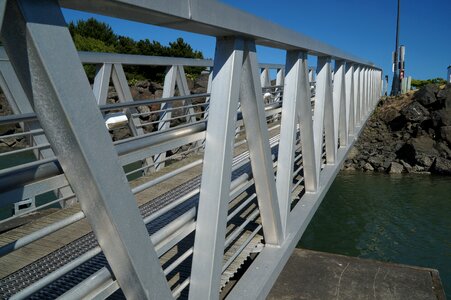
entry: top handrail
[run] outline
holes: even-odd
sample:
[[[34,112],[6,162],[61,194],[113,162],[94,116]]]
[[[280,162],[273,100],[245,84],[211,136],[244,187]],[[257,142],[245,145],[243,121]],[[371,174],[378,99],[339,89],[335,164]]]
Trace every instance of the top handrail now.
[[[90,12],[133,21],[218,37],[229,36],[241,36],[254,39],[256,44],[260,45],[289,50],[303,50],[310,54],[318,56],[328,56],[337,60],[343,60],[380,70],[372,62],[363,60],[334,47],[297,32],[290,30],[266,20],[216,1],[202,0],[155,0],[151,1],[131,0],[100,0],[96,1],[84,0],[73,1],[59,0],[60,4],[64,7],[72,9]]]

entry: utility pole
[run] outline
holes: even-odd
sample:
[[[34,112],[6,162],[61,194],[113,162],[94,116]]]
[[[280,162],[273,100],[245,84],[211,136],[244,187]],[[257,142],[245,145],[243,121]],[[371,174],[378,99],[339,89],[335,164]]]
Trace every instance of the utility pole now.
[[[391,96],[395,96],[399,94],[400,90],[399,63],[398,58],[399,60],[399,53],[398,55],[399,45],[399,38],[400,16],[400,0],[398,0],[397,19],[396,36],[396,40],[395,49],[393,57],[393,72],[394,72],[392,84]]]

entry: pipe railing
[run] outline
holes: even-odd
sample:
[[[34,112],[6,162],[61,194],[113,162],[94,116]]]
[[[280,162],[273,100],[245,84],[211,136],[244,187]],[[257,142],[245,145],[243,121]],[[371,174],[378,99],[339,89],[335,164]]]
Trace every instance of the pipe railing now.
[[[229,298],[260,298],[267,294],[339,170],[341,164],[375,106],[381,93],[381,70],[369,62],[345,53],[338,49],[273,24],[215,1],[185,0],[175,3],[164,1],[139,2],[133,0],[69,1],[41,1],[38,7],[28,0],[7,1],[1,33],[1,37],[10,60],[5,59],[6,53],[0,50],[0,71],[14,76],[1,78],[0,83],[17,116],[0,119],[0,123],[29,123],[33,125],[12,137],[33,136],[30,149],[17,151],[39,151],[36,162],[0,171],[7,183],[14,183],[14,189],[2,190],[12,195],[22,187],[30,195],[36,187],[42,191],[67,188],[60,199],[77,196],[84,211],[73,218],[84,217],[90,223],[100,245],[45,277],[14,296],[29,295],[103,251],[111,269],[93,274],[92,281],[80,283],[87,294],[105,298],[120,287],[127,297],[160,299],[185,294],[194,299],[219,297],[222,285],[221,278],[256,237],[265,241],[249,268],[230,291]],[[62,18],[59,5],[134,21],[154,24],[217,37],[215,60],[192,60],[180,58],[161,58],[115,54],[76,52]],[[203,170],[200,186],[195,188],[199,203],[150,237],[134,204],[134,192],[141,192],[201,165]],[[161,169],[170,157],[165,157],[168,150],[187,145],[205,150],[196,161],[132,189],[124,181],[123,165],[138,161],[144,162],[138,170]],[[133,101],[122,65],[167,65],[162,100]],[[113,143],[105,128],[101,113],[125,109],[133,136]],[[190,95],[183,66],[194,66],[213,68],[206,94]],[[257,64],[256,44],[287,50],[285,65]],[[27,245],[72,223],[65,219],[0,249],[5,253]],[[159,257],[194,232],[194,243],[169,266],[161,267]],[[148,116],[135,110],[138,105],[161,104],[154,114],[159,114],[157,131],[145,133],[141,117]],[[171,275],[191,255],[193,263],[189,274],[170,290]],[[80,63],[97,64],[97,72],[92,90]],[[117,92],[120,104],[106,104],[110,78]],[[227,253],[227,247],[245,231],[247,235],[234,253]],[[234,225],[235,231],[226,228],[249,204],[253,209]],[[247,169],[240,182],[232,181],[232,175],[239,171],[238,166]],[[308,55],[318,56],[316,71],[308,67]],[[233,159],[234,146],[248,148],[248,152]],[[278,122],[270,128],[281,132],[270,139],[267,122]],[[269,69],[276,69],[275,85],[271,86]],[[173,116],[177,102],[181,103],[181,115]],[[178,127],[171,127],[171,120],[185,119]],[[265,111],[263,95],[272,108]],[[238,132],[245,132],[245,143],[241,142]],[[162,211],[178,208],[169,204]],[[194,98],[203,98],[202,102],[192,103]],[[40,178],[48,187],[43,186],[35,180]],[[53,178],[65,179],[56,185]],[[158,235],[159,245],[151,244]],[[180,95],[174,98],[176,85]],[[200,112],[194,111],[201,106],[206,108]],[[71,291],[64,296],[76,295]]]

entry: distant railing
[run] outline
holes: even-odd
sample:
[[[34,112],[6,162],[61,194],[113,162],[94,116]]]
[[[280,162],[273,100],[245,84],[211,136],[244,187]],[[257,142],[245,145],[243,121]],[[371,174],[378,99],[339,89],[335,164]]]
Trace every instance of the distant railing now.
[[[0,154],[0,159],[31,151],[35,159],[0,170],[0,202],[2,206],[17,204],[32,211],[77,198],[82,208],[71,215],[0,246],[0,261],[16,251],[83,219],[88,221],[98,242],[60,266],[43,271],[42,276],[28,283],[5,277],[1,284],[12,288],[4,296],[20,299],[39,292],[102,253],[110,267],[104,266],[64,292],[63,298],[106,298],[120,288],[126,297],[161,299],[188,296],[193,299],[217,299],[219,295],[243,299],[265,297],[301,236],[339,170],[340,166],[381,95],[381,70],[369,62],[356,58],[330,46],[214,1],[196,0],[172,1],[42,1],[16,0],[0,5],[1,37],[7,53],[0,53],[0,85],[16,115],[0,117],[0,124],[17,124],[20,130],[0,138],[27,137],[27,147]],[[115,54],[77,53],[63,18],[59,6],[204,34],[217,37],[214,61]],[[167,66],[161,99],[133,101],[122,65],[156,65]],[[156,211],[138,210],[134,197],[145,191],[159,192],[156,186],[196,168],[202,168],[201,178],[193,178],[190,192],[176,196]],[[206,94],[190,95],[183,66],[198,66],[212,69]],[[287,50],[285,65],[257,64],[256,44]],[[106,129],[105,119],[114,115],[125,122],[133,136],[115,141]],[[223,289],[236,270],[235,261],[240,268],[245,259],[252,261],[233,286]],[[97,65],[96,77],[91,89],[81,63]],[[118,103],[106,103],[110,78],[118,95]],[[189,153],[193,154],[174,169],[164,168],[165,164]],[[128,184],[126,175],[141,176],[156,171],[156,177],[144,176],[146,180]],[[161,228],[154,224],[168,213],[182,211],[165,221]],[[309,55],[317,56],[316,72],[307,66]],[[173,274],[187,264],[190,272],[178,277]],[[137,111],[142,106],[159,105],[158,109]],[[44,204],[32,201],[42,195],[49,197]],[[276,69],[275,83],[271,83],[269,69]],[[190,237],[185,250],[174,251]]]

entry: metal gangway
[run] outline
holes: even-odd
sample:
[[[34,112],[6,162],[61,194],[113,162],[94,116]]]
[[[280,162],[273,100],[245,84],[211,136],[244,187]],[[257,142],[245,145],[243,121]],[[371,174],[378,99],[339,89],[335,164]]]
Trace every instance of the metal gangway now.
[[[12,160],[13,164],[0,170],[0,209],[13,209],[15,214],[0,221],[0,225],[40,211],[53,210],[43,217],[0,234],[0,297],[14,299],[105,299],[162,299],[179,298],[202,299],[261,299],[267,295],[340,169],[341,165],[378,101],[382,90],[382,71],[371,63],[349,55],[335,48],[215,1],[197,0],[169,1],[103,0],[99,1],[9,0],[0,2],[1,39],[5,49],[0,49],[0,86],[12,110],[12,114],[0,117],[0,125],[16,126],[17,132],[0,135],[0,141],[23,138],[27,147],[0,153],[0,160]],[[216,37],[215,60],[208,60],[101,53],[77,52],[61,12],[61,7],[96,13],[137,22],[157,25]],[[134,100],[123,68],[130,65],[167,67],[160,98]],[[187,66],[204,67],[209,76],[205,92],[192,94],[184,71]],[[286,65],[257,63],[256,44],[286,50]],[[90,85],[82,64],[96,65],[95,83]],[[126,121],[118,127],[107,128],[105,120],[115,115]],[[30,152],[33,159],[17,163],[13,157]],[[307,60],[317,56],[316,71],[309,68]],[[117,101],[107,100],[111,88],[117,93]],[[117,138],[116,130],[126,130],[129,135]]]

